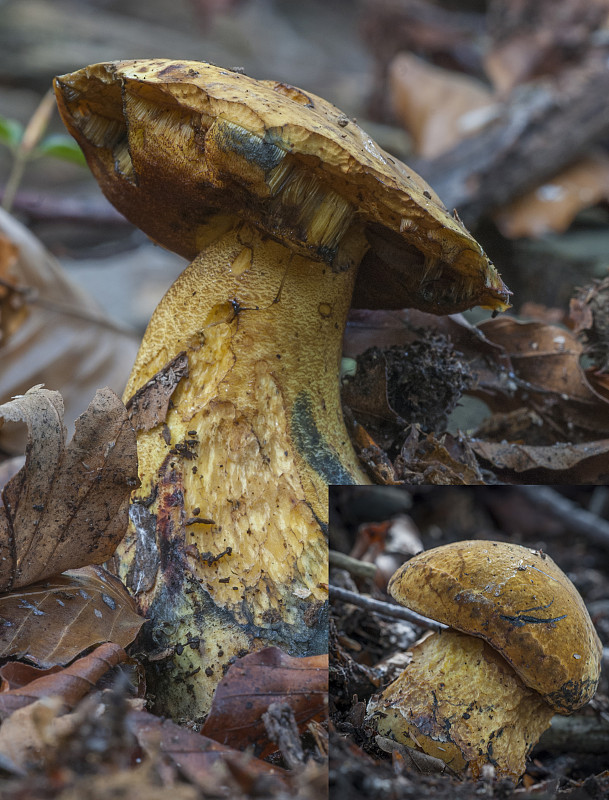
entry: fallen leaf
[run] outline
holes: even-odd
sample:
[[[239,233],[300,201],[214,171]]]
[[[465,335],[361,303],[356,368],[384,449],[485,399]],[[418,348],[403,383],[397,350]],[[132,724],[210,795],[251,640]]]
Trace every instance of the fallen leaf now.
[[[58,672],[63,668],[58,666],[43,669],[17,661],[11,661],[4,664],[0,669],[0,680],[1,678],[0,692],[4,692],[20,688],[35,680],[40,677]]]
[[[417,771],[423,774],[439,774],[451,771],[447,764],[440,759],[402,744],[386,737],[376,735],[375,739],[377,746],[384,752],[399,756],[404,761],[406,765],[414,767]]]
[[[609,158],[602,154],[594,154],[581,159],[548,181],[500,208],[492,217],[505,238],[531,237],[535,238],[543,236],[551,232],[564,232],[571,224],[576,215],[582,210],[609,199]]]
[[[284,770],[259,759],[244,754],[203,734],[199,734],[178,725],[169,720],[162,719],[144,711],[128,713],[127,725],[150,758],[156,760],[160,753],[179,767],[180,771],[194,783],[204,789],[218,783],[217,765],[229,762],[239,767],[255,779],[266,778],[272,779],[273,783],[285,786],[288,773]],[[240,707],[239,714],[244,711],[244,707]]]
[[[609,438],[580,444],[559,443],[549,446],[533,446],[512,442],[491,442],[475,439],[471,439],[471,447],[479,457],[489,463],[498,476],[506,483],[525,484],[577,484],[606,485],[609,481]]]
[[[160,423],[165,421],[171,398],[181,379],[188,376],[188,357],[185,350],[172,359],[128,400],[127,405],[131,421],[135,430],[150,430]]]
[[[35,700],[23,706],[16,706],[13,714],[4,718],[0,730],[0,751],[16,768],[24,773],[43,765],[46,752],[53,749],[56,739],[71,730],[70,720],[61,717],[64,706],[60,698],[50,696]]]
[[[519,384],[513,395],[510,408],[495,408],[502,411],[525,406],[534,410],[552,431],[553,441],[574,441],[599,437],[609,433],[609,403],[590,386],[580,362],[584,348],[571,331],[563,327],[539,322],[521,322],[507,316],[481,323],[479,327],[487,338],[502,347],[508,356]]]
[[[126,653],[119,645],[112,643],[105,643],[88,655],[81,658],[59,672],[43,676],[18,689],[0,693],[0,718],[5,719],[19,709],[43,698],[59,697],[63,708],[73,708],[91,689],[100,678],[110,669],[126,659]],[[4,729],[3,724],[0,731]]]
[[[299,658],[291,657],[274,647],[268,647],[248,655],[234,663],[217,687],[210,712],[202,728],[202,733],[218,741],[241,749],[254,744],[256,754],[271,752],[276,749],[269,740],[261,717],[271,703],[281,702],[289,704],[293,710],[297,725],[302,729],[309,720],[324,719],[327,712],[328,664],[326,655]]]
[[[417,155],[431,159],[450,149],[461,140],[484,126],[493,116],[496,102],[489,88],[480,81],[460,73],[435,66],[412,54],[403,52],[395,57],[389,67],[389,87],[396,116],[412,136]]]
[[[60,264],[31,232],[14,218],[0,208],[0,234],[8,239],[17,250],[17,262],[11,272],[12,279],[18,285],[29,315],[11,335],[10,339],[0,341],[1,368],[0,373],[0,403],[26,391],[32,385],[45,384],[61,391],[66,410],[68,430],[72,429],[73,420],[85,411],[87,402],[99,386],[109,386],[120,393],[127,379],[138,349],[138,337],[119,330],[91,297],[69,278]],[[24,451],[23,435],[19,428],[5,426],[0,432],[0,445],[5,452],[15,454]]]
[[[126,531],[131,490],[138,485],[136,439],[125,408],[117,396],[109,389],[99,389],[87,410],[77,421],[74,437],[66,448],[66,432],[63,422],[63,403],[59,393],[36,387],[0,407],[0,417],[7,421],[25,421],[29,430],[25,466],[6,485],[2,494],[4,507],[0,507],[0,589],[7,590],[21,587],[71,568],[104,561],[112,554]]]
[[[25,658],[44,668],[65,664],[90,647],[105,642],[112,642],[125,647],[133,641],[144,621],[136,612],[135,604],[120,581],[100,567],[91,566],[72,571],[0,596],[0,657]]]

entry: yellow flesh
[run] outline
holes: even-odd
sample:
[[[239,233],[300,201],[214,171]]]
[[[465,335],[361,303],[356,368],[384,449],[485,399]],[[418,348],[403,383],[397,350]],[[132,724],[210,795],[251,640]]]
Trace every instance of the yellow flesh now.
[[[322,527],[327,521],[328,483],[369,483],[360,469],[342,421],[337,376],[342,333],[356,269],[334,274],[326,264],[310,261],[269,240],[247,225],[222,219],[217,236],[182,275],[157,308],[144,339],[125,394],[125,401],[182,350],[188,354],[189,376],[180,381],[166,420],[172,441],[161,425],[137,435],[142,485],[133,498],[139,514],[156,516],[156,541],[162,562],[159,572],[145,565],[144,528],[132,526],[119,550],[120,574],[137,597],[141,609],[154,619],[157,644],[183,645],[162,672],[164,709],[176,717],[205,713],[227,660],[244,649],[275,643],[298,655],[326,649],[326,628],[316,615],[327,596],[327,549]],[[197,553],[217,555],[228,548],[233,550],[210,565],[197,558]],[[176,445],[190,441],[198,442],[185,457]],[[183,524],[194,517],[213,520],[213,524]],[[152,504],[137,505],[157,492]],[[183,679],[199,667],[199,673]]]
[[[433,634],[413,648],[413,660],[400,676],[377,698],[373,698],[368,707],[369,714],[373,714],[379,733],[445,761],[454,771],[462,771],[469,765],[475,780],[485,763],[494,765],[497,777],[509,777],[517,781],[525,770],[527,754],[549,724],[554,712],[536,692],[525,687],[510,666],[482,640],[452,631]]]

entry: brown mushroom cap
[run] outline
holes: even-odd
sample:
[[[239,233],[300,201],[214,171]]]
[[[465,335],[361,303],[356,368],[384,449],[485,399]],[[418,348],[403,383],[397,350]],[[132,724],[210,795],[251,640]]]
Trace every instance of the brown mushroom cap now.
[[[417,612],[444,623],[455,629],[484,639],[508,661],[526,685],[540,693],[548,704],[559,713],[571,713],[591,699],[597,687],[600,671],[602,647],[582,598],[568,578],[547,555],[511,543],[482,541],[461,541],[423,552],[404,564],[389,581],[389,591],[397,601]]]
[[[259,80],[205,63],[159,60],[100,63],[55,79],[58,104],[66,126],[80,144],[101,187],[113,204],[156,241],[191,260],[203,248],[210,223],[221,214],[236,215],[309,257],[331,264],[334,271],[348,267],[352,258],[349,234],[367,237],[369,245],[355,290],[354,305],[397,308],[410,305],[443,314],[477,305],[505,310],[510,294],[479,245],[458,219],[449,214],[433,191],[415,172],[380,149],[358,126],[327,101],[282,83]]]

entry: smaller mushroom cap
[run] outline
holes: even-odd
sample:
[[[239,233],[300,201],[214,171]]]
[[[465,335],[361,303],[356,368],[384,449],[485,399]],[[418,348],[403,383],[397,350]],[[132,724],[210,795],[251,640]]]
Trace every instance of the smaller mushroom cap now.
[[[582,598],[570,580],[548,556],[537,551],[509,543],[476,540],[457,542],[420,553],[402,566],[389,581],[389,592],[401,604],[458,630],[484,639],[507,660],[526,685],[540,693],[551,707],[559,713],[571,713],[589,701],[595,692],[600,674],[602,647]]]

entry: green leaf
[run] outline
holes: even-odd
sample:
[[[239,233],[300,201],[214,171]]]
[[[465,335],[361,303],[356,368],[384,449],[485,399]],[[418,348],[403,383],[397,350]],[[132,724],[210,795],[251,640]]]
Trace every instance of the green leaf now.
[[[84,166],[86,166],[86,161],[80,148],[76,142],[69,136],[62,134],[51,134],[44,139],[37,148],[36,153],[38,155],[48,156],[57,158]]]
[[[7,145],[8,147],[12,149],[16,148],[21,140],[23,134],[24,128],[18,121],[0,116],[0,143]]]

